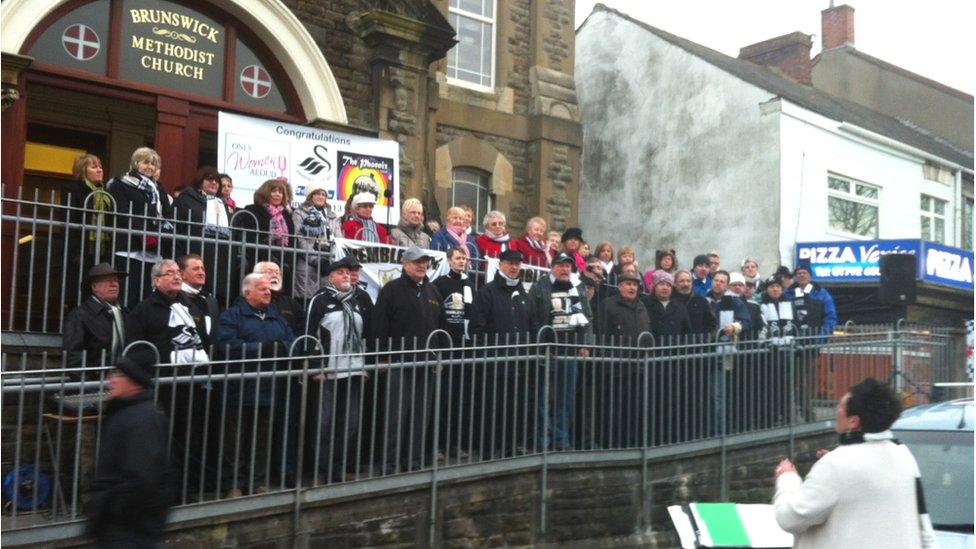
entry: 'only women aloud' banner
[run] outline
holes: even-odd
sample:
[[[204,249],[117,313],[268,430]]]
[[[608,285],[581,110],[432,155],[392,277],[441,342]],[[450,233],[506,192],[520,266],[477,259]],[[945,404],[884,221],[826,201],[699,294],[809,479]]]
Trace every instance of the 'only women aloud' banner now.
[[[234,182],[233,200],[241,207],[252,203],[254,191],[269,179],[285,178],[291,186],[296,204],[304,202],[307,190],[311,187],[324,188],[331,208],[339,215],[343,214],[346,201],[357,193],[368,192],[375,195],[377,200],[373,215],[377,222],[395,224],[399,221],[399,146],[395,141],[370,138],[299,125],[220,112],[218,116],[218,170],[231,176]]]

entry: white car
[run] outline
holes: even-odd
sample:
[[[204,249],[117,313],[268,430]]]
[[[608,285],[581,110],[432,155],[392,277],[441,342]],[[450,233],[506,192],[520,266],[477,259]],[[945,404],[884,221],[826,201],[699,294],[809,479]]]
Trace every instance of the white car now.
[[[904,411],[891,429],[897,439],[909,448],[919,465],[926,503],[941,549],[974,549],[974,400],[970,398],[940,403],[917,406]]]

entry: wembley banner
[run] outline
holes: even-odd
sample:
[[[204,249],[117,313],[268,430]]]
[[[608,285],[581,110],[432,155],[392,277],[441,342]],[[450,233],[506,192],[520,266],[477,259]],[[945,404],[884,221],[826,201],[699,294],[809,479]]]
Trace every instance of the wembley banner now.
[[[334,261],[350,255],[356,257],[362,265],[359,283],[361,287],[367,291],[375,302],[382,287],[388,282],[401,276],[402,256],[406,248],[347,239],[335,239],[333,246]],[[428,278],[432,280],[447,273],[449,268],[445,252],[430,250],[424,251],[433,258],[428,268]]]
[[[295,203],[303,203],[309,185],[325,187],[331,209],[342,216],[347,199],[360,192],[369,192],[377,196],[373,217],[377,222],[395,224],[399,221],[399,146],[396,141],[376,139],[305,126],[220,112],[218,116],[218,170],[231,176],[234,182],[233,198],[239,208],[252,203],[254,191],[269,179],[284,178],[291,184]]]

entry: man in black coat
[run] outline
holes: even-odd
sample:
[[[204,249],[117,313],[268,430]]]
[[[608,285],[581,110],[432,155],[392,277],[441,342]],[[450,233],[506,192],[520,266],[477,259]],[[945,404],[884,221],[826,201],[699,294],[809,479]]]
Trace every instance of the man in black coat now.
[[[450,269],[448,273],[433,280],[433,284],[438,290],[444,300],[443,304],[447,329],[453,341],[453,347],[461,347],[465,345],[468,338],[468,328],[471,312],[471,306],[474,296],[474,287],[472,278],[466,272],[468,264],[468,258],[465,249],[458,247],[451,247],[446,254]]]
[[[701,372],[701,362],[684,363],[661,358],[687,352],[678,346],[687,344],[687,335],[692,332],[686,303],[675,298],[673,275],[658,269],[653,275],[651,295],[645,297],[645,304],[648,310],[656,346],[663,348],[657,351],[658,359],[651,368],[653,377],[651,398],[650,439],[656,444],[674,442],[688,430],[687,425],[698,403],[686,395],[695,394],[690,381],[696,377],[691,373],[697,370]],[[688,300],[704,300],[699,296],[692,294]],[[691,283],[690,277],[687,283],[690,292]]]
[[[402,276],[387,283],[380,291],[373,314],[373,331],[380,352],[393,351],[406,351],[426,348],[428,336],[436,330],[445,328],[441,294],[427,277],[427,269],[432,258],[419,248],[412,245],[402,255]],[[381,354],[378,359],[382,362],[388,361],[393,365],[387,374],[386,394],[383,398],[388,404],[384,470],[389,474],[424,466],[425,449],[425,429],[430,421],[434,391],[430,366],[402,366],[401,363],[408,363],[429,358],[426,353],[397,353],[390,355]]]
[[[519,276],[523,257],[520,251],[509,249],[499,253],[499,268],[493,280],[481,288],[475,297],[469,329],[476,344],[497,347],[492,354],[497,358],[475,368],[468,378],[474,379],[473,392],[475,415],[475,433],[482,432],[481,449],[485,459],[494,454],[508,457],[530,445],[524,427],[530,421],[535,409],[530,400],[529,383],[535,379],[535,372],[517,358],[525,350],[512,346],[531,342],[532,310],[528,294]]]
[[[654,272],[652,293],[644,302],[648,310],[651,324],[651,331],[654,336],[657,345],[678,344],[680,338],[692,332],[688,311],[685,303],[674,298],[674,279],[671,274],[660,269]]]
[[[182,292],[182,277],[177,263],[172,260],[163,260],[153,266],[151,274],[154,290],[150,296],[136,305],[126,316],[126,344],[136,341],[147,341],[155,347],[162,363],[175,364],[199,363],[208,361],[207,349],[210,342],[205,325],[201,318],[194,318],[191,309],[192,305]]]
[[[190,377],[203,381],[207,373],[205,364],[209,362],[208,350],[210,343],[204,319],[193,315],[193,306],[182,291],[182,279],[178,264],[172,260],[163,260],[153,266],[151,273],[154,290],[150,296],[135,306],[126,317],[126,342],[146,341],[156,349],[161,363],[171,365],[159,370],[160,378],[169,378],[173,376]],[[191,448],[189,461],[183,462],[184,451],[178,453],[181,482],[190,488],[203,474],[197,458],[202,444],[203,426],[189,403],[200,400],[192,397],[197,383],[167,383],[159,388],[159,398],[173,424],[174,442],[177,448]]]
[[[180,414],[173,416],[175,432],[193,434],[188,440],[192,465],[189,469],[191,485],[196,486],[199,480],[205,480],[208,486],[213,486],[216,479],[217,463],[220,452],[218,436],[212,434],[220,432],[222,419],[219,413],[207,413],[208,408],[219,407],[220,403],[212,389],[214,378],[222,378],[226,372],[226,367],[218,366],[211,369],[197,369],[193,384],[185,384],[186,390],[180,391],[181,407],[189,413],[186,417]],[[215,344],[220,308],[217,299],[206,291],[208,275],[203,259],[198,254],[187,254],[177,259],[182,279],[182,291],[190,305],[190,313],[195,323],[204,327],[203,339]],[[177,449],[183,448],[185,436],[177,439]],[[203,432],[209,432],[208,440],[203,440]],[[202,463],[204,454],[207,459],[206,468]],[[209,418],[209,430],[203,427]],[[222,471],[231,471],[225,464]],[[203,449],[205,444],[207,449],[205,455]],[[173,455],[183,456],[182,452]],[[191,426],[186,420],[193,421]],[[208,347],[208,353],[214,352]]]
[[[651,338],[645,335],[642,340],[640,335],[651,331],[651,324],[647,309],[640,299],[641,277],[630,273],[623,273],[617,276],[618,293],[605,299],[601,304],[599,332],[604,338],[604,343],[619,348],[611,353],[612,358],[624,359],[624,361],[600,364],[596,370],[596,382],[594,386],[599,389],[599,405],[596,409],[603,419],[595,423],[601,427],[595,441],[604,448],[632,447],[642,442],[641,431],[642,427],[641,414],[643,399],[641,388],[644,384],[642,363],[643,353],[623,348],[645,347],[651,345]]]
[[[676,273],[672,297],[675,303],[683,303],[687,311],[692,342],[699,343],[712,340],[718,329],[718,322],[708,300],[693,291],[693,279],[690,271],[682,270]],[[694,356],[685,361],[681,370],[676,372],[691,389],[693,395],[703,395],[713,391],[711,377],[715,375],[714,359]],[[680,437],[686,436],[694,438],[715,430],[711,413],[707,411],[700,398],[685,399],[682,427],[675,436]]]
[[[446,257],[449,267],[449,272],[433,280],[433,284],[441,294],[447,330],[452,340],[452,345],[456,350],[452,354],[452,358],[461,359],[465,353],[459,349],[468,345],[470,341],[469,329],[474,293],[473,277],[467,274],[468,258],[466,249],[456,246],[447,250]],[[437,428],[443,442],[441,447],[450,455],[459,457],[465,454],[461,444],[466,438],[461,439],[462,428],[467,426],[471,401],[471,372],[458,361],[445,366],[441,374],[440,424]]]
[[[173,489],[167,454],[167,420],[154,406],[151,390],[154,362],[149,357],[151,353],[136,353],[135,358],[123,357],[116,364],[117,369],[108,378],[108,402],[101,428],[101,441],[97,466],[90,490],[90,500],[86,507],[88,517],[85,532],[88,537],[94,538],[98,547],[156,547],[161,539],[169,508],[173,501]]]
[[[204,337],[209,341],[214,341],[217,324],[220,313],[220,307],[216,298],[205,290],[207,283],[207,271],[202,258],[196,254],[188,254],[176,259],[179,267],[182,280],[182,292],[191,305],[190,311],[195,321],[204,326]]]
[[[693,291],[693,281],[691,273],[685,270],[680,270],[675,275],[674,291],[672,295],[675,302],[683,303],[687,310],[690,326],[690,333],[700,336],[710,336],[718,331],[717,320],[707,300]]]
[[[92,295],[66,316],[62,346],[67,356],[67,368],[77,368],[113,364],[116,358],[120,355],[125,344],[125,327],[124,318],[125,310],[119,302],[120,288],[120,278],[127,276],[107,263],[101,263],[88,270],[87,277]],[[84,375],[79,370],[71,374],[74,379],[81,379]],[[99,375],[91,375],[86,380],[98,379]]]

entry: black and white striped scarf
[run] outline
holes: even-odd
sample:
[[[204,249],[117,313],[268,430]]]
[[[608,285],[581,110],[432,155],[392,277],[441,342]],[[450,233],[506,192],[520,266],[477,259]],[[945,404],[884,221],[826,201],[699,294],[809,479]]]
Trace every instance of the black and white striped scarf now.
[[[362,324],[357,325],[356,317],[360,315],[356,311],[355,287],[343,292],[331,284],[326,283],[324,290],[342,305],[343,312],[342,334],[333,334],[333,342],[339,342],[341,348],[332,350],[332,354],[346,354],[359,353],[363,351]],[[366,321],[362,318],[361,322]]]

